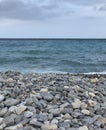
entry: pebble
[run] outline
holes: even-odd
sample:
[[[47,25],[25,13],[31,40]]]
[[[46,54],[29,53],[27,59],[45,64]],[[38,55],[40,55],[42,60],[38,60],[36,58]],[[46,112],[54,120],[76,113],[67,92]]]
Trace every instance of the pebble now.
[[[4,100],[4,104],[9,107],[12,106],[14,106],[18,104],[20,100],[11,98],[8,98],[5,102]]]
[[[81,109],[86,109],[88,106],[86,103],[82,102],[81,105]]]
[[[81,127],[77,130],[90,130],[86,127],[88,126],[84,126],[82,127]]]
[[[53,95],[47,92],[42,92],[40,93],[43,99],[47,101],[52,101],[53,99]]]
[[[57,119],[53,119],[51,122],[51,124],[58,124],[59,121]]]
[[[4,118],[3,122],[8,126],[14,125],[14,117],[12,116],[6,116],[8,117]]]
[[[81,104],[81,101],[79,99],[75,98],[73,103],[72,104],[73,108],[76,109],[76,108],[80,108]]]
[[[2,102],[5,98],[5,96],[0,94],[0,102]]]
[[[4,130],[4,129],[6,126],[6,124],[4,123],[2,124],[0,124],[0,130]]]
[[[60,108],[56,109],[51,109],[50,108],[49,113],[53,114],[53,116],[59,116],[62,111],[62,109],[58,109]]]
[[[4,107],[1,111],[0,109],[0,115],[1,117],[5,115],[6,114],[8,110],[6,106],[5,109]]]
[[[0,124],[4,123],[3,122],[3,119],[5,119],[0,117]]]
[[[70,114],[66,113],[64,116],[64,119],[71,119],[71,118]]]
[[[38,119],[35,118],[30,121],[30,125],[31,125],[36,128],[37,126],[39,129],[42,125],[42,123],[36,120]]]
[[[98,123],[99,122],[104,125],[106,125],[106,117],[102,117],[98,119]]]
[[[23,105],[21,105],[17,107],[16,107],[15,111],[16,109],[16,114],[20,115],[21,113],[25,111],[27,107]]]
[[[96,106],[97,103],[96,102],[92,100],[88,100],[88,102],[89,106],[93,107]]]
[[[91,92],[89,92],[89,96],[93,98],[95,97],[95,94]]]
[[[57,130],[58,128],[56,124],[43,124],[41,127],[42,130]]]
[[[23,128],[23,125],[21,124],[16,124],[18,125],[7,127],[6,126],[5,130],[20,130],[18,129]]]
[[[99,79],[97,73],[96,75],[78,74],[80,75],[68,74],[52,74],[54,73],[46,74],[39,74],[35,73],[29,74],[23,74],[16,72],[9,71],[7,72],[0,72],[0,87],[1,85],[0,92],[0,130],[105,130],[106,128],[106,75],[99,75]]]
[[[48,118],[46,114],[41,114],[37,115],[37,120],[41,122],[49,121],[48,120]]]
[[[91,81],[91,83],[98,83],[99,81],[99,79],[97,78],[92,78]]]
[[[60,123],[60,127],[66,128],[64,129],[70,128],[70,126],[69,122],[62,122],[64,123]]]
[[[27,118],[29,118],[33,116],[33,112],[27,111],[24,113],[24,116]]]
[[[86,115],[90,115],[90,111],[85,109],[84,108],[81,112]]]
[[[39,91],[42,92],[48,92],[48,89],[47,88],[43,88]]]

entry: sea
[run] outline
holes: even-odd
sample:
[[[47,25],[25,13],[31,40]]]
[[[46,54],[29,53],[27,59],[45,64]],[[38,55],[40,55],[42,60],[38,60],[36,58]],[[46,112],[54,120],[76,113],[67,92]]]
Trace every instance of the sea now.
[[[0,71],[10,71],[8,70],[14,71],[18,71],[24,73],[73,73],[77,73],[75,74],[82,73],[106,73],[106,40],[100,39],[1,39],[0,42]]]

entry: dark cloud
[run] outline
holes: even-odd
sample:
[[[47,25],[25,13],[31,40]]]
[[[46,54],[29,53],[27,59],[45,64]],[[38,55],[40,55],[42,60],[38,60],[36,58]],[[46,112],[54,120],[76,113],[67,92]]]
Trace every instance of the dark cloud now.
[[[106,1],[104,0],[88,0],[90,1],[84,0],[0,0],[0,18],[3,19],[3,18],[10,19],[16,19],[27,20],[44,19],[57,17],[62,16],[67,16],[74,12],[71,7],[73,4],[78,6],[79,4],[83,6],[84,6],[95,4]]]
[[[0,17],[2,18],[6,18],[21,19],[30,19],[34,18],[32,19],[40,18],[41,16],[41,10],[36,4],[34,5],[31,4],[31,5],[24,2],[25,1],[19,0],[2,0],[0,3]]]

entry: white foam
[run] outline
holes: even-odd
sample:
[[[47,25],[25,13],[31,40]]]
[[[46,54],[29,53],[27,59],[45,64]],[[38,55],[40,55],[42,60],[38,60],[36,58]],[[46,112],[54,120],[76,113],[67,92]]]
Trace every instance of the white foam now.
[[[86,74],[91,74],[89,75],[98,74],[106,74],[106,71],[102,71],[104,72],[93,72],[83,73]]]

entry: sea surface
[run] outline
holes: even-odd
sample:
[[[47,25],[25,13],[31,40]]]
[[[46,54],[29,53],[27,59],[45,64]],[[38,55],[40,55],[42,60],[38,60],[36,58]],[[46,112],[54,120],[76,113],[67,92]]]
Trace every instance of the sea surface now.
[[[28,40],[0,40],[0,71],[6,71],[10,70],[15,71],[19,71],[25,73],[33,72],[42,73],[48,73],[52,72],[57,73],[93,73],[97,72],[102,73],[106,73],[106,40],[64,40],[45,40],[30,40],[26,39]]]

